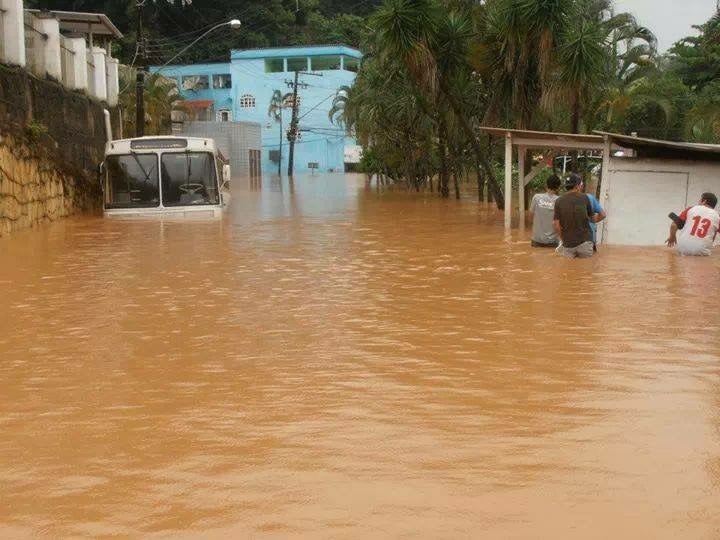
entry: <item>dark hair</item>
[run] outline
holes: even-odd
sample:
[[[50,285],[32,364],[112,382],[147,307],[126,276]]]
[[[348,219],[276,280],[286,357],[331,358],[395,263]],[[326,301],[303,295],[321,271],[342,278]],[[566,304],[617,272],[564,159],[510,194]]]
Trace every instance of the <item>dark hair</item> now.
[[[561,181],[560,178],[556,175],[552,175],[547,179],[546,184],[547,188],[554,191],[560,190],[559,189],[561,185]]]
[[[717,205],[718,201],[717,197],[714,193],[708,192],[704,193],[703,193],[701,197],[701,201],[705,201],[710,207],[714,209]]]
[[[576,173],[572,173],[565,181],[565,188],[569,190],[573,189],[577,186],[581,184],[583,181],[582,177]]]

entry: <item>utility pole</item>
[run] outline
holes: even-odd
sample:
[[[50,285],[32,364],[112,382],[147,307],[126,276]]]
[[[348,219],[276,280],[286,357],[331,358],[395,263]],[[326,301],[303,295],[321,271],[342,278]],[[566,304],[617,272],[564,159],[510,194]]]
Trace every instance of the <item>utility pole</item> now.
[[[145,106],[144,99],[145,77],[146,62],[143,26],[143,9],[146,0],[140,0],[136,3],[137,15],[137,37],[136,35],[138,58],[138,62],[136,82],[136,137],[140,137],[144,136],[145,120]]]
[[[279,144],[278,170],[278,176],[281,177],[282,175],[282,150],[283,128],[283,106],[282,102],[280,105],[279,118],[280,129]]]
[[[295,145],[299,131],[298,126],[299,122],[298,113],[299,109],[298,102],[298,87],[301,86],[305,89],[309,86],[305,83],[299,82],[299,75],[323,76],[319,73],[295,71],[294,81],[285,80],[286,84],[293,88],[292,107],[292,117],[290,127],[288,134],[289,146],[288,176],[292,177],[294,174],[294,155]]]
[[[295,71],[294,80],[292,84],[293,89],[292,106],[292,115],[288,138],[290,144],[289,148],[288,176],[294,176],[294,154],[295,144],[297,137],[298,129],[298,88],[299,72]]]

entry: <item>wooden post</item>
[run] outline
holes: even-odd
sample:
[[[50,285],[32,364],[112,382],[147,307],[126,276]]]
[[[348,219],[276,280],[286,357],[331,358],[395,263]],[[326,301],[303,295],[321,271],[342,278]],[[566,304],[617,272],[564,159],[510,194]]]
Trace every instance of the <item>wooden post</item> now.
[[[599,189],[599,200],[601,205],[609,216],[599,224],[597,235],[597,244],[603,244],[605,240],[607,224],[607,220],[612,218],[609,214],[609,194],[610,172],[611,148],[611,141],[606,134],[604,138],[603,159]]]
[[[511,229],[512,215],[512,162],[512,134],[507,132],[505,143],[505,180],[504,225],[506,230]]]
[[[525,226],[525,163],[527,148],[522,146],[518,147],[518,188],[519,210],[519,228],[524,230]]]

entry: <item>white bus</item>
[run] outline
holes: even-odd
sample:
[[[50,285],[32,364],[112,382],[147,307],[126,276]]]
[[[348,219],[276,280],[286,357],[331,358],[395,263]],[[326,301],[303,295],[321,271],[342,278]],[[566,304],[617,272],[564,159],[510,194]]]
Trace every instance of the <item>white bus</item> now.
[[[101,168],[105,216],[128,217],[162,216],[181,217],[219,217],[228,201],[229,167],[211,139],[168,136],[160,136],[111,141],[106,144],[105,159]]]

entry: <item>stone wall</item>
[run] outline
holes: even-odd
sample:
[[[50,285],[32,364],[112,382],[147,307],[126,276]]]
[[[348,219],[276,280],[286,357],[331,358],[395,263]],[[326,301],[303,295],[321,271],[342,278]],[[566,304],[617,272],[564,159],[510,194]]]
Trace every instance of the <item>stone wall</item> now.
[[[88,209],[96,206],[100,196],[99,182],[84,174],[74,174],[56,167],[55,162],[33,145],[24,140],[19,140],[11,136],[3,136],[0,140],[0,236],[4,235],[16,230],[65,217],[83,209]]]
[[[69,90],[55,81],[37,78],[23,69],[0,64],[0,193],[0,235],[16,230],[69,215],[78,211],[99,207],[101,202],[97,168],[103,158],[106,141],[104,111],[108,106],[79,92]],[[116,111],[111,111],[113,126],[117,126]]]

